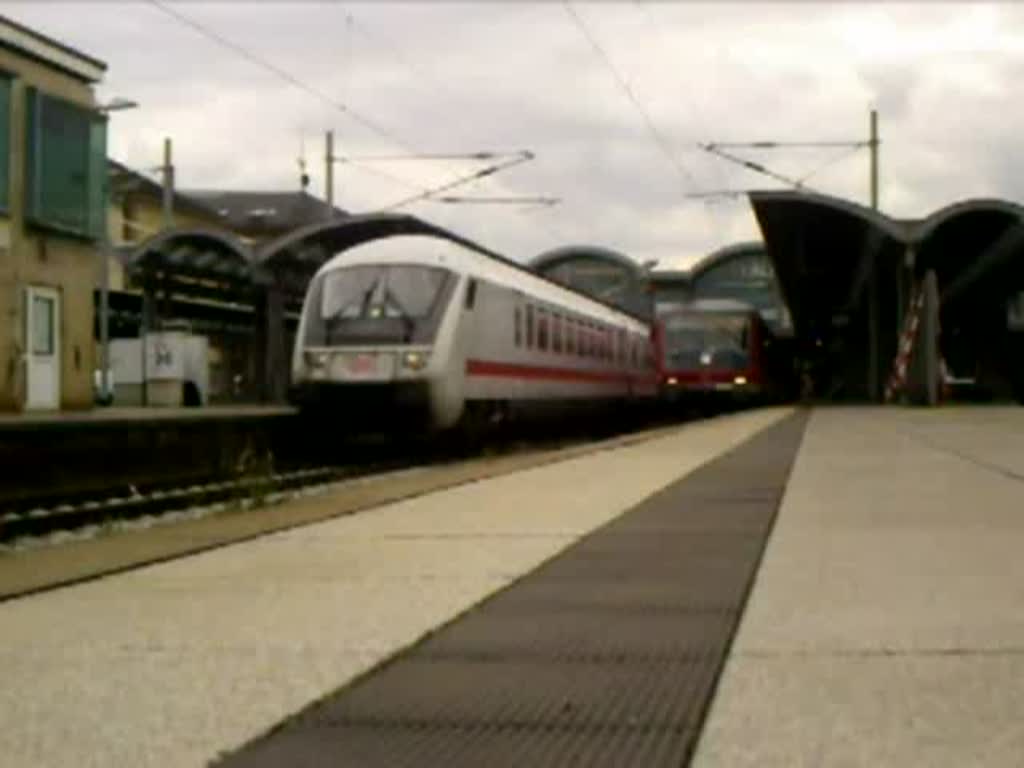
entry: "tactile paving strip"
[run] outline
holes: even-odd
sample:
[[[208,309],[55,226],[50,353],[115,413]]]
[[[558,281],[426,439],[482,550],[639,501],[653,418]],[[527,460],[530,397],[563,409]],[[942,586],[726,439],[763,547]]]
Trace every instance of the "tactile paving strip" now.
[[[688,762],[779,505],[807,418],[800,412],[767,429],[731,451],[657,493],[373,673],[296,716],[267,736],[246,746],[220,763],[225,768],[284,766],[566,766],[681,766]]]

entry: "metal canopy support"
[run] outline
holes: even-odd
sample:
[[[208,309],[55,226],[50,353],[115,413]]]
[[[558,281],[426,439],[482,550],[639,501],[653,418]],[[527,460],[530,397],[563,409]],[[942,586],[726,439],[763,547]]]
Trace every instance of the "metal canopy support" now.
[[[896,331],[898,340],[905,321],[905,314],[910,303],[915,276],[916,252],[914,245],[907,242],[905,246],[903,261],[899,269],[896,289],[897,293],[897,316]]]
[[[921,329],[922,336],[919,351],[922,358],[923,386],[926,405],[933,406],[938,404],[939,392],[938,386],[940,373],[939,366],[939,298],[937,277],[934,270],[929,270],[924,277],[924,302]]]
[[[878,259],[884,240],[884,236],[878,228],[871,227],[867,228],[863,251],[855,269],[849,292],[844,305],[844,311],[848,312],[855,306],[862,292],[869,283],[872,275],[877,267]]]
[[[940,372],[939,361],[939,307],[938,282],[934,270],[929,270],[923,278],[920,289],[921,293],[920,321],[914,339],[907,372],[906,394],[909,402],[920,405],[934,406],[938,404]]]
[[[286,399],[289,367],[287,357],[285,333],[284,296],[282,288],[275,283],[267,287],[262,297],[261,319],[262,333],[262,350],[258,357],[262,364],[262,372],[261,393],[264,400],[272,402],[282,402]]]
[[[879,385],[879,306],[878,283],[876,261],[872,254],[867,281],[867,288],[868,358],[867,362],[868,392],[869,398],[873,401],[881,400],[881,389]]]

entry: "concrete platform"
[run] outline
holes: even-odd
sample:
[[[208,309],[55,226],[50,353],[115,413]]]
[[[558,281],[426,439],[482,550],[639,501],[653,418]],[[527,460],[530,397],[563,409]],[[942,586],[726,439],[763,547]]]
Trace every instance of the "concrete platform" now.
[[[515,580],[654,493],[787,415],[786,409],[753,412],[685,426],[676,433],[643,443],[514,473],[176,561],[0,605],[0,723],[0,756],[10,766],[198,766],[242,745]]]
[[[804,428],[802,413],[774,425],[653,495],[357,683],[312,706],[218,765],[224,768],[318,767],[389,768],[426,765],[456,768],[584,765],[589,767],[634,765],[646,768],[677,768],[688,759],[772,524]]]
[[[898,409],[831,409],[814,411],[761,569],[700,742],[695,766],[1018,766],[1024,761],[1024,557],[1024,409],[985,407],[918,411]]]

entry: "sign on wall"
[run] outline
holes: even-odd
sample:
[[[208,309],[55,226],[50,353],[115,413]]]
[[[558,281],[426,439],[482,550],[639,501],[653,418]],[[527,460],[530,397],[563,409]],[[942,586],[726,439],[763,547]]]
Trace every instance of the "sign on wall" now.
[[[148,333],[145,340],[146,350],[146,364],[147,378],[154,380],[184,379],[185,371],[185,335],[179,332]]]

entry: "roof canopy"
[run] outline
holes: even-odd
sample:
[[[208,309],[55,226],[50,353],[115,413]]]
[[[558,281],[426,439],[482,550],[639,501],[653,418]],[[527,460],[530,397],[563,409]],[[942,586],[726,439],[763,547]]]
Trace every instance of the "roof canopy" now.
[[[806,329],[828,317],[843,313],[859,300],[873,271],[883,282],[897,279],[901,265],[912,263],[917,276],[932,268],[938,277],[945,310],[950,303],[971,297],[988,303],[1003,301],[1024,284],[1024,209],[1008,201],[985,199],[961,201],[938,210],[922,220],[897,220],[844,199],[793,191],[753,192],[749,196],[796,327]]]
[[[163,290],[195,297],[224,300],[235,300],[251,293],[254,287],[253,255],[246,245],[232,235],[221,231],[204,229],[172,228],[154,235],[133,248],[122,250],[122,259],[130,272],[148,286],[158,286]]]

